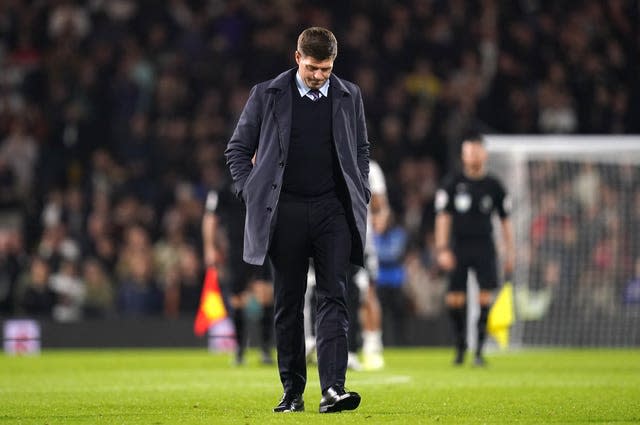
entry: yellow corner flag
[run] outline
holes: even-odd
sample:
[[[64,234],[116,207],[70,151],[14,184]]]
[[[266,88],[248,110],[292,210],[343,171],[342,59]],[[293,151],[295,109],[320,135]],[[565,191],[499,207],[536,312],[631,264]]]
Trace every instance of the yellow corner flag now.
[[[506,282],[502,287],[489,313],[487,327],[488,333],[495,339],[502,350],[506,349],[509,344],[509,329],[512,324],[514,319],[513,298],[513,288],[511,282]]]

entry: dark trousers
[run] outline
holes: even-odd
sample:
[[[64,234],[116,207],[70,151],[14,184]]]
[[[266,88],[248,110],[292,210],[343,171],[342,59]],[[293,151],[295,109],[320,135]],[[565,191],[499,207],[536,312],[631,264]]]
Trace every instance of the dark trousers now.
[[[361,305],[360,298],[361,296],[360,289],[355,281],[355,277],[361,268],[359,266],[351,265],[348,274],[348,286],[347,290],[348,296],[347,303],[350,320],[348,335],[348,348],[350,352],[357,352],[361,344],[360,338],[361,330],[361,325],[359,319],[359,310]]]
[[[408,304],[404,293],[401,287],[385,286],[378,285],[376,289],[378,294],[382,311],[384,344],[386,346],[400,346],[407,345],[407,320]]]
[[[291,199],[281,195],[275,228],[269,252],[274,271],[274,299],[276,342],[280,378],[285,392],[303,393],[306,385],[306,370],[303,313],[309,258],[313,258],[316,277],[316,334],[319,378],[322,392],[330,386],[344,386],[347,363],[347,333],[349,325],[346,288],[351,244],[351,235],[343,206],[336,196],[312,200]]]

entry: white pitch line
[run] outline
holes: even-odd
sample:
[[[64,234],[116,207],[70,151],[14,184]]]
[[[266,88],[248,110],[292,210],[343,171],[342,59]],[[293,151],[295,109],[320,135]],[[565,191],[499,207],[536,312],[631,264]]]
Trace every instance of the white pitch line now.
[[[369,385],[392,384],[406,384],[412,381],[411,376],[403,375],[379,376],[372,376],[365,378],[359,378],[353,374],[349,376],[349,379],[347,380],[355,385]]]

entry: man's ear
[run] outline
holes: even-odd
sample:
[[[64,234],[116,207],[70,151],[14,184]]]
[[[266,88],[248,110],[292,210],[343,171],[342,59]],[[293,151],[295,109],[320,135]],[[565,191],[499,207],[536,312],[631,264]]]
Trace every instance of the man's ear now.
[[[294,53],[294,56],[297,64],[299,65],[300,63],[301,56],[300,52],[296,50]]]

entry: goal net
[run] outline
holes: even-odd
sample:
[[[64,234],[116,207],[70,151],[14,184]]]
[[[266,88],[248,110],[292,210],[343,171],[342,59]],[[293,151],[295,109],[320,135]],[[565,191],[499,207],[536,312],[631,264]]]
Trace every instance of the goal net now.
[[[555,345],[570,346],[640,346],[640,137],[560,136],[486,136],[489,159],[489,170],[501,178],[513,199],[513,220],[516,250],[516,269],[513,277],[516,320],[511,332],[511,343],[529,346]]]

